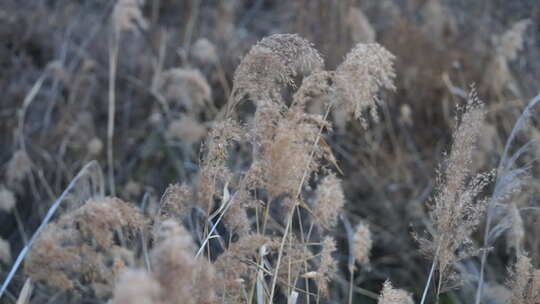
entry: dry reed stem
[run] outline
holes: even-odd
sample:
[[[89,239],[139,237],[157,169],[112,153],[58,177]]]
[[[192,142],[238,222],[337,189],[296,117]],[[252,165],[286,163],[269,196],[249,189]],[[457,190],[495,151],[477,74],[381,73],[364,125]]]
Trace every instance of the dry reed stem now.
[[[424,303],[435,269],[437,269],[439,276],[437,292],[438,297],[443,281],[447,279],[451,266],[456,262],[466,257],[476,254],[470,235],[477,227],[485,208],[486,200],[477,200],[476,198],[490,182],[492,178],[492,173],[478,174],[474,177],[471,171],[472,155],[477,137],[484,121],[485,112],[483,103],[479,100],[473,87],[466,105],[462,110],[463,113],[453,132],[451,149],[444,161],[444,170],[439,172],[437,178],[437,192],[434,198],[434,205],[430,215],[434,225],[434,231],[431,236],[432,240],[418,238],[422,250],[433,257],[433,262],[423,294],[421,303]]]
[[[108,111],[107,134],[107,148],[108,176],[109,188],[112,196],[116,196],[115,180],[114,173],[113,137],[114,137],[115,108],[116,102],[115,98],[116,82],[116,74],[120,37],[120,31],[115,30],[112,34],[109,50],[109,72]]]

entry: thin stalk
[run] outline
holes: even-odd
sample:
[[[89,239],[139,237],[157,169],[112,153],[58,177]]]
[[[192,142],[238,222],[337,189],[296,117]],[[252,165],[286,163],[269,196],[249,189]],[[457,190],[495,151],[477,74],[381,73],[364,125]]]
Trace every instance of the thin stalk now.
[[[352,304],[353,291],[353,287],[354,271],[354,267],[350,267],[349,270],[350,274],[349,281],[349,286],[348,303],[351,304]]]
[[[281,242],[277,261],[276,264],[276,268],[273,274],[270,297],[268,303],[272,303],[272,300],[275,292],[279,269],[283,255],[284,246],[289,232],[294,212],[295,206],[289,213],[288,217],[287,218],[287,222],[283,237]]]
[[[113,142],[114,132],[115,103],[115,97],[116,75],[118,56],[120,32],[115,30],[114,30],[110,48],[109,61],[109,90],[108,95],[109,99],[108,110],[107,144],[108,177],[109,186],[112,196],[116,196],[115,186],[114,167]]]
[[[435,270],[436,264],[436,258],[438,257],[435,257],[432,264],[431,269],[429,274],[428,279],[425,286],[420,304],[424,304],[429,288],[430,284],[431,286],[431,281]]]
[[[195,257],[198,257],[202,252],[215,231],[218,225],[221,221],[223,217],[230,207],[234,202],[235,201],[236,193],[232,196],[232,197],[227,203],[227,205],[220,214],[218,218],[215,223],[210,230],[207,235],[196,254]]]

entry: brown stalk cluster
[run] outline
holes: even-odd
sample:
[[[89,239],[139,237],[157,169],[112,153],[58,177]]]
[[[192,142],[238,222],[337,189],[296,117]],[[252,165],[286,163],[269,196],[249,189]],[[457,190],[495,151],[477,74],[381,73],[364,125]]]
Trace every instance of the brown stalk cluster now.
[[[65,290],[73,290],[79,292],[84,292],[83,286],[90,285],[97,297],[103,297],[110,296],[114,282],[126,269],[134,264],[135,258],[134,246],[138,235],[145,226],[145,220],[138,210],[129,204],[118,199],[109,197],[89,200],[83,206],[63,215],[55,222],[48,225],[32,248],[25,260],[25,271],[34,281],[43,282],[50,286]]]
[[[324,140],[324,134],[333,128],[328,114],[336,108],[361,118],[366,110],[377,121],[377,91],[383,87],[393,89],[393,55],[377,44],[358,44],[335,71],[325,71],[322,58],[309,42],[296,35],[281,34],[267,37],[254,46],[244,58],[236,71],[226,119],[214,124],[203,147],[203,155],[198,176],[192,184],[172,185],[165,191],[155,218],[145,221],[135,208],[113,198],[93,200],[49,225],[28,257],[27,272],[35,280],[47,280],[48,284],[73,291],[83,281],[115,286],[112,303],[248,303],[255,297],[266,302],[271,297],[291,297],[296,293],[313,300],[330,295],[330,285],[337,270],[337,262],[334,258],[336,244],[332,235],[345,201],[340,179],[332,170],[336,162],[331,150]],[[169,100],[196,100],[199,104],[184,104],[185,107],[201,106],[211,94],[204,85],[195,90],[200,95],[183,98],[187,91],[181,87],[200,83],[196,72],[185,70],[169,70],[163,74],[160,93]],[[372,239],[367,226],[361,226],[354,239],[359,263],[367,263]],[[141,251],[131,251],[120,245],[136,231],[153,231],[150,240],[141,246]],[[255,108],[252,118],[242,123],[234,119],[234,111],[245,103],[252,103]],[[324,115],[308,113],[307,106],[318,102],[325,110]],[[129,252],[136,260],[128,263],[118,259],[118,252]],[[362,117],[362,123],[367,126],[367,120]]]
[[[526,181],[538,173],[528,152],[531,141],[516,149],[524,138],[513,139],[539,97],[533,99],[512,130],[506,113],[535,89],[537,67],[527,61],[535,54],[537,19],[529,1],[501,1],[493,5],[474,4],[466,11],[444,0],[390,1],[254,1],[174,1],[116,0],[111,3],[76,1],[67,6],[8,0],[0,10],[0,35],[7,42],[0,46],[6,96],[0,125],[2,141],[14,141],[1,152],[0,219],[5,220],[0,241],[0,269],[8,287],[1,300],[22,303],[106,303],[110,304],[243,303],[313,303],[341,301],[348,296],[350,304],[365,296],[382,304],[413,304],[412,296],[386,281],[379,296],[366,289],[390,277],[397,284],[405,284],[418,292],[416,278],[428,275],[420,304],[447,301],[439,295],[457,279],[476,288],[475,303],[540,304],[539,241],[535,238],[537,206],[523,206],[537,187],[526,187]],[[480,92],[491,99],[487,107],[472,92],[458,114],[450,145],[434,180],[428,172],[455,99],[468,98],[462,84],[473,79],[480,82]],[[140,203],[140,208],[114,197],[104,197],[99,177],[71,190],[74,167],[94,159],[102,163],[106,155],[111,194]],[[29,250],[24,249],[24,289],[15,252],[34,241],[29,233],[47,210],[42,202],[58,195],[69,181],[68,189],[58,198],[62,212],[34,235],[39,237]],[[405,226],[409,223],[426,228],[425,236],[417,238],[421,253],[428,255],[432,266],[429,274],[415,271],[425,266]],[[399,90],[393,106],[384,108],[384,123],[365,131],[380,120],[381,89]],[[346,211],[368,218],[351,225],[343,210],[347,199],[342,188],[362,202]],[[260,34],[293,29],[314,41],[324,57],[307,40],[293,34],[270,35],[249,48]],[[505,148],[497,173],[475,173],[490,164],[502,144]],[[502,284],[501,265],[517,257],[505,288]],[[337,148],[349,172],[354,171],[345,182],[332,148]],[[469,303],[472,288],[466,287],[447,297]],[[419,203],[430,191],[436,185],[426,213]],[[394,53],[399,55],[400,81],[395,84]],[[168,186],[160,200],[155,195],[173,178],[183,183]],[[531,116],[530,135],[538,136],[537,121]],[[110,45],[94,42],[105,34],[110,34]],[[498,134],[510,134],[507,146],[499,141]],[[506,251],[494,241],[505,235]],[[485,217],[484,236],[475,231]],[[481,133],[480,150],[474,146]],[[483,236],[483,249],[475,246]],[[374,41],[382,41],[392,53]],[[375,271],[365,271],[371,262]],[[488,201],[483,195],[492,190]]]

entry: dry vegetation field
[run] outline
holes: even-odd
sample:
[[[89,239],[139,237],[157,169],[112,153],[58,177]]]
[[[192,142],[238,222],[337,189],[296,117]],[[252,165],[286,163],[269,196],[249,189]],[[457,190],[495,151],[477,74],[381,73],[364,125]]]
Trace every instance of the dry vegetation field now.
[[[0,303],[212,304],[241,303],[518,304],[540,304],[540,168],[537,160],[540,155],[540,3],[536,0],[376,0],[287,0],[0,0]]]

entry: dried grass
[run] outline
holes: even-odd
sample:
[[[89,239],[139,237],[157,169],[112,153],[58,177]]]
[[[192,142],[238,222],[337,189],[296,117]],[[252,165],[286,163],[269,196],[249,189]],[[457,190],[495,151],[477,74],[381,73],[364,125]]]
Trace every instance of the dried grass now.
[[[57,222],[48,225],[30,251],[25,261],[25,271],[35,282],[42,282],[50,286],[62,289],[73,289],[81,291],[79,287],[89,284],[105,285],[108,290],[105,294],[110,294],[114,280],[129,266],[134,264],[133,254],[129,249],[117,244],[114,239],[120,236],[122,241],[125,245],[144,227],[144,220],[137,210],[121,200],[112,198],[104,198],[91,200],[81,207],[60,217]]]
[[[478,273],[475,255],[482,252],[476,302],[486,301],[500,269],[514,254],[519,257],[509,280],[513,303],[538,303],[538,271],[532,267],[538,242],[528,237],[535,207],[525,207],[512,197],[523,189],[534,160],[520,157],[530,148],[528,142],[511,155],[508,147],[516,135],[500,119],[500,108],[482,104],[472,91],[465,106],[459,108],[451,144],[434,181],[429,174],[437,148],[425,134],[440,136],[453,100],[467,95],[460,86],[484,73],[487,91],[502,100],[506,93],[521,96],[510,65],[529,41],[525,31],[532,20],[519,21],[494,40],[493,54],[463,54],[454,39],[464,19],[442,0],[416,1],[398,6],[389,1],[373,3],[298,1],[302,4],[226,1],[214,7],[198,0],[189,2],[116,0],[95,27],[110,17],[111,41],[109,52],[74,30],[76,23],[67,28],[62,43],[51,35],[51,48],[63,58],[51,61],[30,90],[19,110],[15,149],[5,149],[5,181],[0,186],[1,219],[15,217],[20,236],[9,235],[10,243],[0,237],[0,262],[11,264],[9,244],[19,246],[31,225],[20,220],[45,212],[32,202],[55,201],[36,233],[22,250],[2,288],[2,295],[12,279],[11,290],[21,286],[15,271],[27,253],[24,274],[37,288],[18,298],[34,304],[49,301],[116,303],[307,303],[343,302],[349,291],[349,304],[369,297],[381,303],[414,303],[410,294],[385,282],[379,296],[370,290],[388,278],[410,290],[418,290],[418,269],[423,269],[420,252],[431,258],[432,266],[421,302],[425,304],[432,281],[438,282],[433,301],[447,301],[439,296],[457,278],[476,280]],[[102,158],[105,131],[110,193],[140,201],[140,208],[114,197],[104,198],[102,181],[87,180],[69,194],[80,176],[55,200],[81,159]],[[278,14],[277,20],[256,20],[277,25],[287,18],[298,19],[298,30],[314,37],[318,48],[326,51],[325,61],[311,42],[295,34],[272,34],[247,49],[259,32],[276,32],[252,23],[267,11]],[[476,174],[492,165],[489,157],[499,133],[511,133],[494,181],[492,172]],[[427,229],[418,251],[407,233],[408,221]],[[374,40],[380,36],[394,52],[411,51],[398,62],[404,78],[396,83],[395,56]],[[493,243],[505,233],[507,252],[490,256],[498,262],[488,266],[487,252],[501,250]],[[488,210],[482,251],[474,232]],[[430,194],[432,182],[436,185],[428,216],[419,203]],[[448,299],[471,299],[471,287],[452,292]],[[424,23],[420,28],[399,15],[408,10]],[[161,19],[172,7],[185,12],[164,23]],[[345,225],[349,254],[344,256],[341,222]],[[69,201],[58,218],[49,221],[64,199]],[[476,138],[488,132],[482,148],[476,149]],[[157,196],[173,178],[179,181],[166,189],[160,201]],[[381,89],[398,90],[396,98],[384,95]],[[54,125],[54,140],[43,129]],[[102,35],[104,31],[91,29],[89,35]],[[484,272],[491,275],[484,291]],[[379,108],[385,98],[396,101]],[[42,124],[39,120],[43,107],[47,107]],[[108,111],[101,107],[108,94]],[[55,101],[31,104],[33,99]],[[107,130],[101,125],[108,113]],[[531,259],[523,254],[532,247]],[[29,42],[36,38],[24,31]],[[493,189],[490,200],[482,197]],[[475,49],[487,46],[480,40]],[[55,44],[66,46],[58,53]]]
[[[414,303],[414,302],[410,294],[405,291],[398,289],[393,288],[389,280],[384,283],[383,289],[378,301],[378,304],[410,304]]]
[[[369,256],[373,243],[371,236],[371,233],[367,225],[363,223],[359,223],[356,228],[353,237],[353,249],[355,261],[361,264],[365,264],[369,262]]]
[[[381,87],[393,88],[393,55],[377,44],[358,44],[335,71],[323,71],[323,59],[308,41],[296,35],[280,34],[262,39],[244,58],[236,71],[227,118],[214,123],[202,147],[202,157],[198,179],[192,184],[170,185],[164,193],[157,213],[149,219],[134,207],[116,198],[93,198],[48,224],[29,252],[25,262],[26,274],[36,282],[74,294],[89,294],[88,285],[95,298],[106,299],[113,295],[113,303],[250,303],[255,293],[259,299],[272,302],[277,297],[297,298],[302,294],[318,301],[330,295],[332,281],[338,270],[338,263],[335,258],[336,242],[332,236],[345,201],[340,179],[332,172],[331,165],[340,170],[331,149],[323,138],[323,133],[333,129],[328,117],[332,109],[346,110],[358,118],[369,107],[375,119],[377,94]],[[196,144],[207,131],[194,117],[208,108],[212,97],[211,89],[204,76],[197,70],[176,68],[160,73],[157,89],[166,101],[183,109],[186,114],[167,121],[167,139]],[[143,21],[135,2],[119,1],[113,17],[117,33],[132,30]],[[365,264],[372,246],[371,236],[365,225],[360,226],[354,238],[358,263]],[[256,107],[253,120],[242,124],[230,115],[246,100],[252,101]],[[307,105],[321,102],[325,109],[325,116],[307,113]],[[102,149],[98,138],[88,144],[88,155],[98,155]],[[251,154],[248,161],[239,161],[233,152],[244,147]],[[111,89],[113,110],[108,115],[114,119],[114,83]],[[194,46],[209,49],[208,43],[200,41]],[[214,53],[198,59],[213,62]],[[114,175],[109,175],[110,189],[114,190]],[[109,124],[108,148],[111,148],[112,134]],[[126,185],[125,193],[135,192]],[[293,94],[282,94],[288,88]],[[152,230],[148,242],[145,235]],[[146,270],[139,270],[144,263]]]
[[[473,87],[470,94],[466,106],[458,109],[462,114],[453,132],[451,150],[444,160],[443,166],[437,175],[437,191],[433,200],[432,210],[430,216],[433,222],[433,229],[431,233],[431,239],[419,239],[422,250],[433,258],[433,263],[422,299],[422,303],[424,302],[434,270],[437,269],[439,276],[437,295],[441,292],[445,282],[451,278],[451,267],[460,260],[479,253],[474,247],[471,235],[480,223],[487,201],[477,198],[492,180],[493,173],[484,173],[475,175],[471,172],[472,154],[475,149],[475,144],[485,117],[484,105],[478,98]]]

